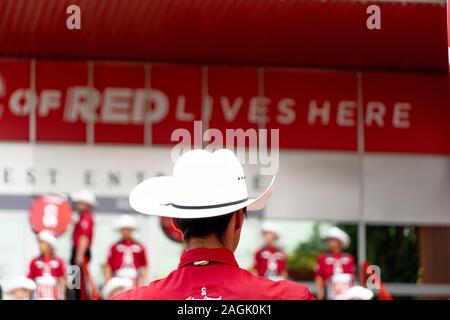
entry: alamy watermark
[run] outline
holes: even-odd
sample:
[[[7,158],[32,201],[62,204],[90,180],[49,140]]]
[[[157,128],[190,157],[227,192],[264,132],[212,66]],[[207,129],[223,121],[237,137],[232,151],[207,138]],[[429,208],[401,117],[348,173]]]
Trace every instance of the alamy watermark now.
[[[81,271],[79,266],[77,265],[70,265],[66,268],[66,272],[67,280],[66,285],[69,290],[80,289],[81,287]]]
[[[278,172],[279,166],[279,129],[259,129],[249,128],[245,130],[241,128],[233,129],[226,129],[224,134],[221,130],[214,128],[209,128],[203,131],[202,121],[194,121],[193,126],[193,135],[187,128],[179,128],[174,130],[171,135],[171,141],[178,142],[172,149],[171,154],[171,159],[174,163],[182,154],[195,148],[200,148],[212,152],[219,149],[226,148],[234,152],[242,164],[259,165],[260,175],[274,175]]]
[[[373,290],[380,290],[381,288],[381,270],[379,266],[377,265],[369,265],[365,271],[368,276],[366,280],[366,284],[365,285],[368,289]]]
[[[67,16],[66,19],[66,28],[69,30],[81,30],[81,8],[77,5],[72,4],[72,5],[67,6],[66,11]],[[372,30],[381,30],[381,9],[378,5],[372,4],[366,7],[366,14],[370,15],[366,18],[366,25],[367,29]]]

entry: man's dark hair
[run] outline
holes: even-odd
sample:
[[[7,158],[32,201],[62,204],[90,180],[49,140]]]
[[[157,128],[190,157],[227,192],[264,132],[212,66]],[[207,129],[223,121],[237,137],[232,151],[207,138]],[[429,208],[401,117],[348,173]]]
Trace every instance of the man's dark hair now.
[[[194,237],[204,238],[208,236],[213,234],[220,240],[222,240],[226,229],[231,220],[234,213],[239,211],[236,211],[231,213],[219,216],[204,218],[187,219],[179,218],[175,218],[173,219],[176,226],[183,234],[184,240],[187,240]],[[246,216],[246,208],[244,208],[244,213]]]

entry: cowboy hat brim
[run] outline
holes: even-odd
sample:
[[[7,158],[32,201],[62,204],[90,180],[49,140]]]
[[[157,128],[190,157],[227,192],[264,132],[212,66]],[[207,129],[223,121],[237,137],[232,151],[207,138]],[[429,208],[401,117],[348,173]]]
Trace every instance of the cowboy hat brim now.
[[[175,188],[174,183],[174,178],[169,176],[149,178],[137,185],[130,193],[129,200],[131,207],[136,211],[145,214],[165,217],[178,218],[185,218],[189,219],[196,218],[204,218],[218,216],[227,214],[243,208],[247,207],[249,211],[255,211],[262,210],[271,194],[275,176],[271,180],[270,184],[262,194],[256,198],[250,199],[244,199],[233,202],[194,207],[174,205],[170,196]]]

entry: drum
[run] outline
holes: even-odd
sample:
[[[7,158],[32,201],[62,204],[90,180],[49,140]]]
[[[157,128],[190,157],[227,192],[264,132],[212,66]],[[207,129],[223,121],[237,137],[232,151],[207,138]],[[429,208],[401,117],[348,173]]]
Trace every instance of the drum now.
[[[35,279],[36,284],[35,299],[38,300],[58,300],[59,296],[58,282],[56,278],[51,276],[46,275],[48,276],[42,276]]]
[[[332,276],[329,281],[327,287],[327,300],[338,300],[342,299],[347,291],[353,286],[353,277],[351,274],[343,273],[337,273]]]

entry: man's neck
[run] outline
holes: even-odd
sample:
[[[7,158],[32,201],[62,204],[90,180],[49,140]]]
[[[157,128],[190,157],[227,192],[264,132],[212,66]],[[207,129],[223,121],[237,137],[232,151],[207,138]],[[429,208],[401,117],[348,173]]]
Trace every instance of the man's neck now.
[[[199,237],[192,238],[185,242],[185,248],[188,250],[198,248],[206,248],[210,249],[219,248],[227,248],[227,246],[223,243],[216,237],[214,236],[209,236],[211,237],[203,238],[197,238]]]

